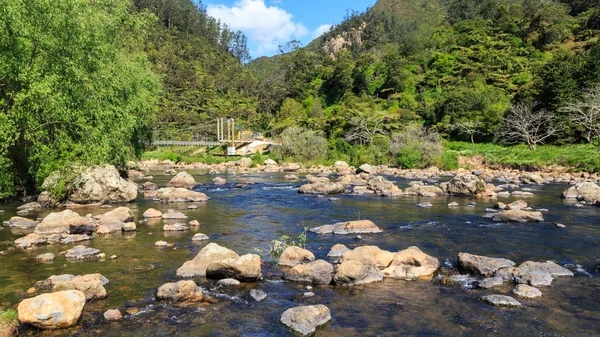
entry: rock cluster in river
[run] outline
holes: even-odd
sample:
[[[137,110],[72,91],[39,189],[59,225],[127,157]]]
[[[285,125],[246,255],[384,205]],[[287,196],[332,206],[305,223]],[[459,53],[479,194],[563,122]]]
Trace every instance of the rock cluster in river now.
[[[309,231],[314,233],[321,234],[335,234],[339,235],[360,234],[364,234],[381,233],[382,231],[379,227],[369,220],[357,220],[355,221],[351,221],[341,222],[330,225],[325,225],[309,229]]]

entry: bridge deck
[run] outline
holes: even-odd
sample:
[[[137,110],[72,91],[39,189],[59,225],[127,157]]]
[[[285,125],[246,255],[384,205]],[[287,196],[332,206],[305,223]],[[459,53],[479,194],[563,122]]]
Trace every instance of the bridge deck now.
[[[162,140],[157,140],[152,143],[156,146],[218,146],[222,144],[231,144],[231,140],[211,141],[184,141]],[[280,144],[269,141],[253,140],[235,140],[234,143],[251,143],[258,142],[273,145],[278,145]]]

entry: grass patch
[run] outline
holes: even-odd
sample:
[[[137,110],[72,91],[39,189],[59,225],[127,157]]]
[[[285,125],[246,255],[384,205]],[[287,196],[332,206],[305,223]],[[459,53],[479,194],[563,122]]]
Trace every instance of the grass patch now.
[[[518,145],[506,147],[494,144],[475,144],[475,148],[473,151],[471,143],[463,142],[447,142],[445,145],[445,152],[454,152],[461,156],[466,156],[483,155],[485,164],[492,165],[499,165],[512,168],[524,170],[535,170],[554,165],[568,167],[575,171],[600,172],[600,147],[589,144],[572,144],[559,146],[553,145],[541,145],[534,151],[530,150],[526,145]]]
[[[18,314],[16,310],[12,309],[7,309],[3,311],[0,311],[0,323],[5,324],[9,324],[14,323],[16,322],[18,318]]]

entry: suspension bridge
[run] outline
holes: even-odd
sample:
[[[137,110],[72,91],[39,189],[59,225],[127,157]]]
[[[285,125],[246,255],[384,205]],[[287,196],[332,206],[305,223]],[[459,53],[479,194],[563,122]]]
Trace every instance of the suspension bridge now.
[[[217,118],[216,123],[212,122],[184,129],[188,132],[191,132],[193,140],[164,140],[159,136],[154,138],[160,138],[153,141],[153,146],[203,146],[214,147],[223,145],[227,145],[227,155],[244,155],[258,151],[267,147],[280,145],[280,143],[272,141],[270,138],[265,138],[263,133],[251,130],[247,130],[240,126],[235,124],[235,119],[230,118],[226,119],[222,118]],[[216,128],[216,141],[215,137],[214,128]]]

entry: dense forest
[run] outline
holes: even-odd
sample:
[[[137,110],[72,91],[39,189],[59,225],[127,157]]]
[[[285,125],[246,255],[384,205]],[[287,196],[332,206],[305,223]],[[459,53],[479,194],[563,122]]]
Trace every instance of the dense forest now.
[[[456,158],[444,158],[441,139],[506,144],[523,143],[533,150],[540,144],[597,143],[600,135],[600,0],[381,0],[364,12],[348,11],[345,20],[305,47],[294,40],[281,47],[279,56],[251,59],[245,36],[208,16],[200,0],[0,0],[0,198],[34,192],[51,172],[78,164],[111,163],[123,169],[127,160],[139,157],[153,137],[176,139],[214,138],[214,126],[208,124],[217,117],[235,117],[241,125],[266,132],[284,143],[272,156],[298,160],[343,159],[353,163],[391,164],[406,167],[434,165],[451,167]]]

